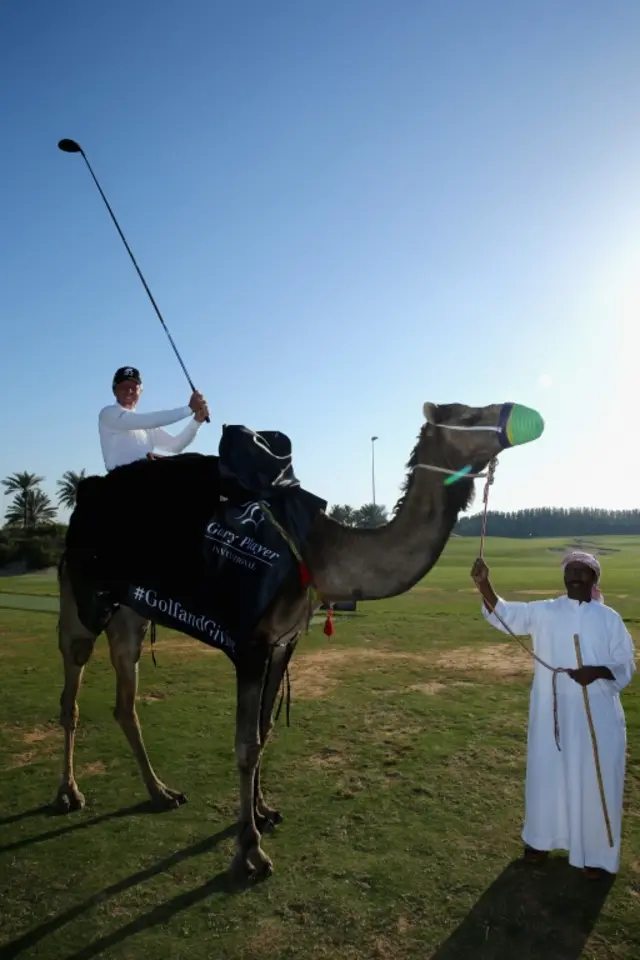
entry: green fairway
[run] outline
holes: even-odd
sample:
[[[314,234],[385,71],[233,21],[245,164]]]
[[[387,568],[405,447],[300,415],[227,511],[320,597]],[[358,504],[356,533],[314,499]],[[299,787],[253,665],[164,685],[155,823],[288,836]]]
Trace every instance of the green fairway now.
[[[58,597],[45,595],[31,594],[27,593],[23,594],[4,592],[0,592],[0,608],[36,611],[43,612],[58,612]]]
[[[18,576],[0,577],[0,601],[3,594],[29,594],[58,597],[56,572],[48,571],[40,573],[30,573]]]
[[[622,867],[612,888],[590,885],[558,855],[542,870],[523,869],[519,859],[530,661],[516,644],[485,624],[469,571],[478,549],[477,540],[454,538],[432,574],[402,598],[361,604],[328,641],[317,624],[302,639],[293,662],[291,728],[281,718],[265,755],[264,784],[267,800],[282,811],[285,820],[263,843],[276,868],[268,882],[239,890],[228,881],[238,791],[233,744],[235,688],[231,662],[197,641],[159,629],[156,670],[146,644],[140,667],[139,716],[152,764],[168,785],[186,791],[190,803],[171,813],[151,814],[132,754],[113,717],[114,677],[104,637],[99,640],[81,691],[75,771],[87,808],[66,818],[51,816],[46,806],[55,796],[62,764],[62,732],[57,723],[62,674],[54,617],[36,608],[0,609],[0,957],[79,958],[234,960],[281,958],[463,960],[638,960],[640,946],[640,674],[623,695],[629,742]],[[562,592],[560,560],[567,541],[487,540],[486,555],[497,591],[510,598],[529,599]],[[594,538],[581,545],[601,551],[604,599],[624,616],[640,653],[640,538]],[[0,602],[43,603],[57,594],[51,575],[0,579]]]

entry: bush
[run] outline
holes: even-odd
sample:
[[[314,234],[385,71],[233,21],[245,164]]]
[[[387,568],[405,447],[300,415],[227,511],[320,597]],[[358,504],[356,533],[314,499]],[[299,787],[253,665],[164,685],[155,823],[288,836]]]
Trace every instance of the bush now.
[[[3,537],[0,541],[0,568],[4,567],[16,559],[16,549],[15,544]]]
[[[37,570],[55,566],[58,562],[61,552],[59,546],[51,538],[37,537],[33,537],[24,540],[20,546],[19,551],[19,558],[25,561],[28,570]]]

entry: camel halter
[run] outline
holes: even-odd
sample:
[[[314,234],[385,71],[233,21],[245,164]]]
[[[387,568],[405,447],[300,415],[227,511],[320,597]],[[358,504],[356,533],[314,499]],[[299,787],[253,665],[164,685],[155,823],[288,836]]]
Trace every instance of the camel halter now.
[[[507,434],[507,427],[514,404],[504,404],[501,411],[498,425],[467,425],[442,424],[429,420],[425,412],[425,419],[428,424],[439,429],[461,432],[488,432],[497,434],[500,445],[503,449],[513,445]],[[485,489],[485,503],[487,494],[487,487],[493,483],[493,474],[495,473],[496,459],[494,456],[486,473],[471,473],[469,466],[454,470],[430,464],[419,463],[414,465],[413,469],[421,469],[439,473],[454,477],[473,479],[487,479],[487,485]],[[486,521],[486,507],[485,509],[485,523]]]
[[[505,449],[535,440],[540,436],[544,428],[544,423],[541,417],[536,411],[508,401],[501,406],[497,424],[493,425],[470,425],[438,423],[429,419],[430,404],[423,404],[423,412],[426,422],[433,427],[443,430],[470,432],[487,432],[496,434],[501,449]],[[418,468],[430,470],[448,475],[451,479],[444,483],[452,483],[465,477],[472,479],[490,479],[490,474],[472,474],[470,464],[457,471],[428,464],[415,464]]]

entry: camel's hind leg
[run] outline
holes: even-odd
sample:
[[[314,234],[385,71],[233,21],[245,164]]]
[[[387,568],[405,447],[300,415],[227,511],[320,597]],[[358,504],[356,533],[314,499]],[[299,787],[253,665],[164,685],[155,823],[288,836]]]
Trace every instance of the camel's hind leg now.
[[[60,611],[58,625],[59,649],[63,658],[64,674],[64,685],[60,701],[61,710],[60,723],[64,730],[64,769],[54,806],[61,814],[84,808],[85,798],[78,788],[74,773],[74,745],[79,713],[77,698],[85,666],[90,658],[97,638],[80,622],[76,603],[65,566],[62,564],[60,572]]]
[[[182,792],[171,790],[158,778],[152,767],[144,743],[135,705],[138,682],[138,666],[143,642],[148,622],[128,608],[121,607],[114,616],[106,630],[109,642],[111,661],[116,673],[116,701],[114,716],[121,727],[132,749],[151,799],[155,806],[161,809],[175,808],[188,800]]]
[[[266,677],[267,659],[265,649],[264,656],[258,654],[248,662],[236,666],[237,680],[236,752],[240,783],[240,807],[238,824],[237,849],[231,868],[243,874],[249,873],[258,876],[269,876],[273,869],[271,861],[261,848],[261,837],[256,825],[254,805],[255,801],[255,778],[261,750],[260,735],[260,719],[263,690]]]
[[[282,822],[282,816],[280,812],[267,804],[262,793],[261,780],[261,769],[265,746],[273,726],[273,713],[276,699],[287,667],[299,639],[295,637],[290,643],[275,647],[270,661],[264,686],[261,711],[260,727],[261,754],[256,770],[254,790],[254,815],[257,828],[263,833],[268,829]]]

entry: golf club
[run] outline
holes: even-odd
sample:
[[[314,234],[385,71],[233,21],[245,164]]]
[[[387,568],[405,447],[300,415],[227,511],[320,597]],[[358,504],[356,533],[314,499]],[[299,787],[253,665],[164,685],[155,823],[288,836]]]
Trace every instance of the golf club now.
[[[159,319],[164,329],[190,386],[192,391],[195,392],[195,387],[182,360],[158,307],[121,229],[108,201],[91,167],[84,151],[76,141],[66,138],[58,141],[58,148],[64,153],[80,153],[82,156],[123,242],[134,266]],[[206,417],[206,422],[210,423],[210,418]]]

